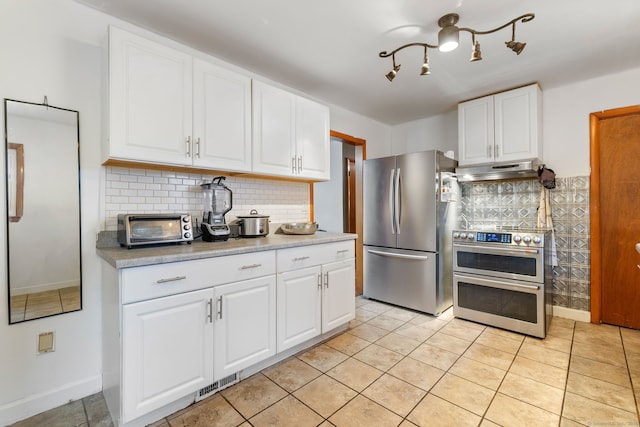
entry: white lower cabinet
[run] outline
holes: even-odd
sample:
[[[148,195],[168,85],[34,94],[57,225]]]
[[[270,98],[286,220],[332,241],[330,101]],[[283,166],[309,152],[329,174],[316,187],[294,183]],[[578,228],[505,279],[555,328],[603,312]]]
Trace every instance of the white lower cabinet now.
[[[275,326],[276,312],[276,280],[274,276],[268,276],[255,279],[214,287],[214,352],[213,356],[214,374],[214,382],[272,356],[276,353],[276,331]]]
[[[322,267],[324,276],[322,314],[322,332],[326,332],[334,328],[344,324],[355,318],[355,259],[327,264]]]
[[[210,307],[213,297],[212,288],[125,305],[123,309],[122,350],[122,382],[123,422],[127,422],[170,403],[213,382],[213,326],[211,322]]]

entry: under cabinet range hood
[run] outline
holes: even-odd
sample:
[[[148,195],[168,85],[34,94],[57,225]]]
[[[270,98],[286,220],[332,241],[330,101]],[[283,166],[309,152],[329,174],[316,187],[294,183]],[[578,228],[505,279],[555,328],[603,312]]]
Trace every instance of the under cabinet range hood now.
[[[495,163],[491,164],[467,166],[457,167],[455,171],[458,182],[502,180],[534,178],[538,178],[538,167],[543,164],[537,159],[530,159],[521,161],[505,163]]]

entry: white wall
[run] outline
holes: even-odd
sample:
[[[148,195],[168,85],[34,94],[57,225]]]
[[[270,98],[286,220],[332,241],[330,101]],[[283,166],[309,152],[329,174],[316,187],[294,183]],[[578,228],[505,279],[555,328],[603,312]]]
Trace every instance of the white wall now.
[[[366,140],[366,158],[375,158],[393,155],[391,143],[391,127],[358,114],[351,112],[340,107],[331,105],[330,108],[330,128],[335,131]]]
[[[439,115],[413,121],[398,125],[393,127],[391,132],[392,138],[392,153],[394,155],[427,150],[436,149],[440,150],[444,152],[451,150],[455,152],[457,157],[458,146],[457,129],[457,107],[453,106],[450,112]]]

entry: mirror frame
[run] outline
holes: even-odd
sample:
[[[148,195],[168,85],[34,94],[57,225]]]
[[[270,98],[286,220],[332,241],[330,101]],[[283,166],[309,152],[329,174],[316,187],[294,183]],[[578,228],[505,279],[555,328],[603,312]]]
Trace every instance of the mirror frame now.
[[[9,325],[19,324],[28,321],[40,319],[83,310],[82,237],[81,181],[80,133],[80,116],[79,111],[49,105],[45,96],[45,103],[36,103],[6,98],[4,100],[5,152],[5,189],[6,203],[5,207],[6,221],[6,240],[5,244],[6,256],[6,271],[8,318]],[[77,146],[76,153],[78,202],[78,250],[79,272],[79,307],[73,310],[60,312],[12,322],[11,303],[11,291],[10,280],[11,276],[10,259],[10,224],[20,221],[23,214],[24,188],[24,149],[23,144],[19,144],[9,141],[9,118],[8,107],[10,102],[24,104],[74,113],[76,120],[76,142]],[[16,150],[16,216],[9,216],[9,182],[8,178],[9,168],[8,150]]]

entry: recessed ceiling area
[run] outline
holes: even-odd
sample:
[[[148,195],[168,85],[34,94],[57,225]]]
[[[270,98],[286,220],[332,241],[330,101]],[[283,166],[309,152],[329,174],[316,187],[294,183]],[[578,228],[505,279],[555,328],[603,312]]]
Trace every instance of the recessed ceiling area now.
[[[451,111],[461,101],[538,81],[543,90],[640,66],[640,39],[637,28],[640,17],[640,0],[618,0],[611,2],[596,0],[524,0],[518,1],[496,0],[473,1],[457,0],[391,2],[387,0],[324,0],[316,3],[291,0],[241,0],[233,2],[218,0],[76,0],[81,3],[180,42],[305,93],[317,100],[344,108],[386,124],[393,125]],[[391,50],[408,43],[417,42],[438,44],[438,19],[449,13],[459,14],[458,27],[468,27],[481,31],[496,28],[523,14],[534,13],[535,20],[517,25],[516,40],[528,43],[519,56],[504,44],[511,39],[511,28],[476,38],[482,45],[482,61],[470,62],[472,46],[470,33],[460,32],[460,46],[452,52],[429,51],[430,75],[420,75],[424,53],[421,47],[407,48],[395,55],[396,62],[402,66],[391,83],[385,76],[392,68],[392,58],[380,58],[378,52]]]

